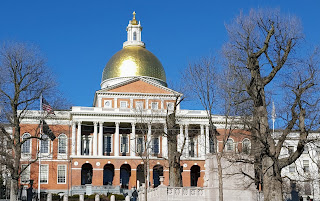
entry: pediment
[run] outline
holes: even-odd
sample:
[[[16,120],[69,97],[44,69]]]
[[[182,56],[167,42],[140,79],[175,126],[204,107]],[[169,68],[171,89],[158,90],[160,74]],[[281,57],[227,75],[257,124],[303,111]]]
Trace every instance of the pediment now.
[[[174,92],[168,88],[164,87],[157,86],[153,84],[146,82],[142,80],[138,80],[118,86],[117,87],[105,90],[102,91],[106,92],[110,92],[125,93],[139,93],[158,94],[174,94]]]

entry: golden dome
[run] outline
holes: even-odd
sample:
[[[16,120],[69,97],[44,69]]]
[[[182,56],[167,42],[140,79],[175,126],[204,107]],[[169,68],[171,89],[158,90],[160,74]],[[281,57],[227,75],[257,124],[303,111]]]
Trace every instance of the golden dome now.
[[[143,76],[152,77],[162,81],[162,82],[166,83],[166,77],[164,69],[161,63],[156,56],[146,49],[142,47],[138,46],[127,46],[121,50],[111,57],[103,71],[102,82],[108,79],[113,78],[122,77]]]

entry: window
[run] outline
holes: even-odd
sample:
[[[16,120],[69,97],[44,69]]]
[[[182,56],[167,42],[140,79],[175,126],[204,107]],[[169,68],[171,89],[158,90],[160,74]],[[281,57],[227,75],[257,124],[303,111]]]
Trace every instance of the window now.
[[[136,109],[141,110],[145,107],[143,107],[143,102],[141,101],[137,101],[136,104]]]
[[[190,143],[189,156],[191,157],[195,157],[195,146],[194,137],[190,137],[189,140],[190,138]]]
[[[124,153],[122,154],[127,153],[128,153],[129,149],[128,151],[128,136],[126,135],[122,135],[121,138],[121,153]]]
[[[304,172],[307,172],[305,173],[309,172],[309,161],[307,160],[303,160],[303,168]]]
[[[21,169],[22,171],[25,167],[26,168],[22,173],[20,178],[20,182],[23,183],[28,183],[30,180],[30,166],[29,166],[25,164],[23,164],[22,166],[21,164]]]
[[[136,152],[141,154],[142,153],[144,152],[144,140],[143,136],[139,136],[137,137],[136,148]]]
[[[209,135],[209,151],[210,153],[214,153],[215,152],[215,148],[214,145],[215,147],[214,140],[214,139],[212,135]]]
[[[83,135],[82,138],[82,155],[89,155],[90,145],[91,138],[87,135]]]
[[[64,134],[60,134],[58,138],[58,153],[61,154],[66,154],[67,144],[67,136]]]
[[[159,138],[157,137],[155,138],[153,138],[152,141],[152,148],[153,154],[159,154],[160,153],[159,146]]]
[[[110,135],[105,135],[104,138],[104,155],[110,155],[110,154],[112,151],[112,136]]]
[[[295,172],[296,166],[295,168],[295,163],[293,163],[289,165],[289,172]]]
[[[242,152],[246,154],[249,154],[251,149],[251,144],[249,139],[244,139],[242,143]]]
[[[22,145],[21,152],[24,154],[30,154],[31,152],[31,140],[29,139],[30,140],[26,140]],[[27,133],[22,136],[22,140],[26,139],[32,136],[28,133]]]
[[[47,135],[43,134],[42,136],[42,140],[40,140],[41,147],[40,149],[40,153],[49,153],[49,139]]]
[[[40,183],[48,183],[48,165],[41,165],[40,168]]]
[[[57,183],[60,184],[65,184],[66,182],[66,165],[58,165],[57,172],[58,170],[57,175]]]
[[[104,107],[107,108],[112,108],[112,101],[110,100],[105,100],[104,103]]]
[[[127,101],[120,101],[120,108],[127,108]]]
[[[168,104],[167,102],[167,106],[168,110],[173,110],[174,108],[174,103],[169,102]]]
[[[135,31],[133,34],[133,40],[137,40],[137,35]]]
[[[291,155],[294,151],[294,146],[288,146],[288,154]]]
[[[151,109],[156,110],[158,109],[158,102],[152,102],[151,105]]]
[[[231,152],[235,149],[234,148],[233,143],[234,143],[233,139],[229,138],[226,143],[226,151]]]

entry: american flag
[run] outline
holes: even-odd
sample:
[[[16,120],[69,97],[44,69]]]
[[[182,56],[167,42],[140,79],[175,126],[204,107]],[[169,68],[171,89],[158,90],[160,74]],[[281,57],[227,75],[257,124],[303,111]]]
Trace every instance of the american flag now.
[[[42,108],[43,110],[48,112],[48,114],[54,114],[54,112],[52,108],[48,102],[42,97]]]

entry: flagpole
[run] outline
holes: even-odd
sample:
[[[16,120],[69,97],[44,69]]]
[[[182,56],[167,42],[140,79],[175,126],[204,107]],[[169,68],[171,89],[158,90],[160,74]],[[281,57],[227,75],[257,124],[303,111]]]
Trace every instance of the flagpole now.
[[[38,199],[39,201],[41,200],[40,195],[41,195],[40,192],[41,188],[40,183],[41,177],[40,179],[41,175],[41,158],[40,151],[41,149],[40,140],[38,140],[38,156],[39,166],[38,170],[39,168],[38,177]],[[41,119],[40,120],[40,135],[38,136],[41,136],[42,130],[43,115],[42,102],[42,94],[41,92],[40,99],[40,115]]]

